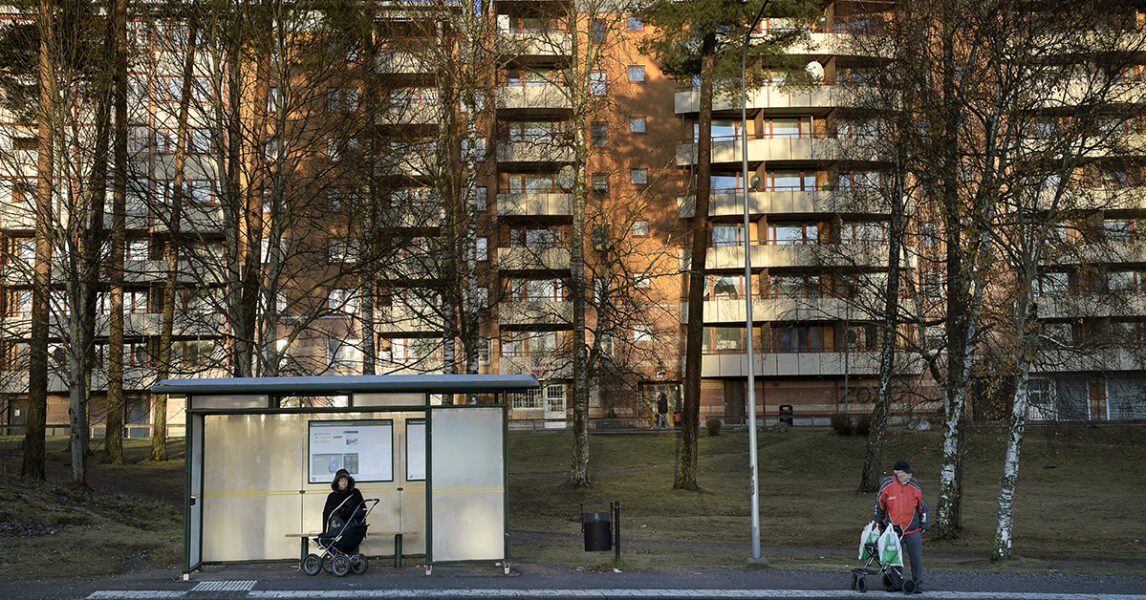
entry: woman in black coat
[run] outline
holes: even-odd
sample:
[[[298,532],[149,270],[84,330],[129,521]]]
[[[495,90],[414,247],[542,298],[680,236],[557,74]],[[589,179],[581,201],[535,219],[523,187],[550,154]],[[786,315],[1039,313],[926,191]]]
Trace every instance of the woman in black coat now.
[[[361,493],[355,486],[355,481],[346,469],[340,469],[336,473],[332,483],[332,492],[328,495],[323,512],[323,524],[324,530],[328,530],[332,514],[336,514],[344,523],[354,515],[354,511],[363,505],[363,497]]]

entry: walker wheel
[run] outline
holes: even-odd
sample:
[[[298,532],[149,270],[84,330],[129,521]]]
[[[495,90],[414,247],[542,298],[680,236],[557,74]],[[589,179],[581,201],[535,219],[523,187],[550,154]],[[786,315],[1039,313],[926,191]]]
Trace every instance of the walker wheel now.
[[[308,555],[302,560],[301,569],[307,576],[315,576],[321,571],[321,560],[319,556],[313,553]]]
[[[905,579],[902,585],[902,591],[906,594],[910,594],[914,593],[916,586],[915,580]]]
[[[856,586],[856,590],[857,590],[861,593],[866,593],[867,587],[866,578],[862,577],[857,578]]]

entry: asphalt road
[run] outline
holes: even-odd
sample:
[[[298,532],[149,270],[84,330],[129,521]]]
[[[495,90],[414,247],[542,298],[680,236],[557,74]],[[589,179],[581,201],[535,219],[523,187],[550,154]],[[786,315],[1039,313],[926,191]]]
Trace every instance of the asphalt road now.
[[[784,571],[768,569],[685,569],[633,572],[584,572],[569,568],[529,564],[512,565],[509,576],[499,567],[486,565],[436,566],[428,576],[422,567],[372,566],[365,575],[338,578],[325,574],[310,578],[298,572],[292,563],[269,563],[253,565],[211,566],[185,580],[176,571],[150,571],[93,579],[34,579],[0,583],[0,599],[102,600],[125,599],[346,599],[398,598],[519,599],[643,598],[652,599],[700,598],[773,599],[904,598],[904,594],[883,592],[876,577],[868,578],[872,590],[864,594],[849,590],[849,573]],[[1104,577],[1055,573],[1026,575],[1012,574],[937,572],[927,575],[925,593],[913,597],[955,600],[1146,600],[1146,575],[1131,577]]]

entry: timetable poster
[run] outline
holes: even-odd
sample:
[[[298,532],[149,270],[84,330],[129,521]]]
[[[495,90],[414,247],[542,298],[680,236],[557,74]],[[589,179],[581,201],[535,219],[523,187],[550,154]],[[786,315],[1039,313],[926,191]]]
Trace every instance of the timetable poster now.
[[[311,422],[309,432],[309,483],[326,483],[332,481],[335,473],[340,469],[345,469],[358,481],[393,481],[393,426],[392,421],[345,421]]]

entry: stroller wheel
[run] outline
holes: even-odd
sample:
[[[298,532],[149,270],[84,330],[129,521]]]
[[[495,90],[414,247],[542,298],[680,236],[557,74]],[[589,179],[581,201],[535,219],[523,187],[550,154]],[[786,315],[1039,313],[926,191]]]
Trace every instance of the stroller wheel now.
[[[855,589],[861,593],[866,593],[867,587],[866,578],[862,577],[857,577],[856,585]]]
[[[322,558],[322,568],[328,573],[333,573],[333,565],[334,555],[327,552]]]
[[[360,575],[366,572],[368,566],[368,562],[366,556],[360,553],[356,553],[350,557],[349,563],[351,572],[356,575]]]
[[[348,574],[350,567],[350,561],[346,555],[340,555],[333,558],[332,564],[333,574],[339,577],[343,577]]]
[[[857,581],[857,575],[854,573],[852,573],[851,576],[849,589],[854,590],[856,589]]]
[[[914,593],[916,587],[916,583],[910,579],[905,579],[902,585],[902,591],[906,594],[910,594]]]
[[[315,576],[321,571],[321,560],[319,556],[313,553],[308,555],[302,560],[301,569],[307,576]]]

